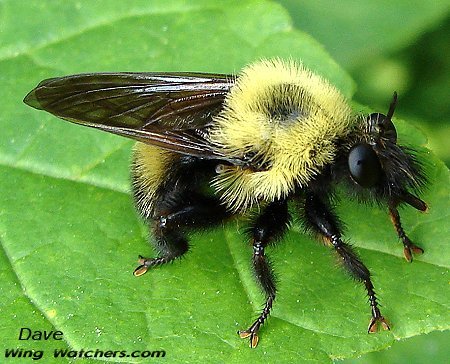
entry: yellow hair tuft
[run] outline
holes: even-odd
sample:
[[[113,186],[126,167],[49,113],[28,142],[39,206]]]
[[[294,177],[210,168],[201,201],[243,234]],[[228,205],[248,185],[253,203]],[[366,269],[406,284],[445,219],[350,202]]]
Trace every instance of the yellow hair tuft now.
[[[269,202],[287,196],[295,187],[306,185],[327,164],[332,162],[336,153],[336,140],[346,136],[355,120],[352,111],[343,95],[323,78],[313,73],[302,65],[291,61],[286,62],[279,60],[263,60],[244,68],[226,98],[223,111],[216,117],[209,134],[210,141],[221,153],[239,159],[248,159],[261,167],[256,170],[245,166],[227,166],[214,179],[213,186],[230,209],[234,211],[243,210],[262,200]]]
[[[170,165],[178,155],[155,146],[137,142],[134,148],[132,172],[134,176],[133,183],[136,189],[143,192],[137,196],[136,204],[140,207],[140,211],[145,218],[151,217],[153,213],[156,201],[157,191],[160,186],[164,183]]]

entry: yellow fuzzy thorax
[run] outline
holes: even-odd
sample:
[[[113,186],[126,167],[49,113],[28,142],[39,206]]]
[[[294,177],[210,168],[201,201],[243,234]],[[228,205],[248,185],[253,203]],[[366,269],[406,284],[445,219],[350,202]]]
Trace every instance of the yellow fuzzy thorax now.
[[[328,164],[334,160],[336,152],[336,141],[348,134],[355,119],[346,100],[338,90],[321,77],[313,73],[300,64],[278,60],[258,62],[243,69],[236,82],[226,97],[223,111],[216,117],[209,134],[210,142],[222,153],[232,158],[252,160],[248,166],[222,166],[213,182],[213,186],[229,209],[233,211],[244,210],[261,201],[273,201],[289,195],[296,186],[303,187]],[[256,165],[260,168],[250,168]]]

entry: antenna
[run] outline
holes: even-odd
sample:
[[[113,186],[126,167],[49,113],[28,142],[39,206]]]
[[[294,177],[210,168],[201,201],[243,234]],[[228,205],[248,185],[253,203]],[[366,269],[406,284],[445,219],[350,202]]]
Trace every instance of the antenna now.
[[[390,105],[389,110],[386,116],[385,120],[391,120],[392,117],[394,113],[397,103],[398,98],[397,96],[397,92],[395,91],[394,90],[393,99]]]

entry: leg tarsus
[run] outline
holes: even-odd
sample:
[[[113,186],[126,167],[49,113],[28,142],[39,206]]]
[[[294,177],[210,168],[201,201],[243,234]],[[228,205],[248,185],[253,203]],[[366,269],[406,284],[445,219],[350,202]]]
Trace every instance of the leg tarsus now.
[[[424,250],[410,241],[409,238],[406,237],[408,241],[408,245],[404,243],[404,251],[403,249],[404,256],[407,261],[408,262],[412,262],[413,258],[413,253],[416,255],[420,255],[424,253]]]
[[[378,328],[378,324],[381,324],[384,330],[390,330],[390,327],[386,320],[379,310],[377,300],[373,286],[373,285],[370,279],[365,279],[363,282],[365,286],[368,293],[369,300],[372,310],[372,317],[369,323],[368,329],[368,333],[375,333]]]
[[[165,264],[175,259],[178,256],[170,257],[169,257],[147,258],[140,255],[139,254],[138,264],[140,264],[133,272],[134,276],[138,277],[146,273],[150,268]]]
[[[395,203],[391,203],[389,207],[389,212],[392,223],[396,231],[398,236],[401,240],[404,246],[404,250],[403,251],[405,259],[409,262],[412,262],[413,258],[413,254],[419,255],[424,253],[423,249],[413,243],[406,234],[401,224],[400,216]]]
[[[189,249],[189,245],[184,233],[184,232],[179,229],[170,227],[166,225],[162,228],[161,224],[162,216],[154,220],[154,229],[155,247],[158,253],[157,258],[147,258],[140,255],[138,260],[139,266],[134,270],[133,274],[136,276],[140,276],[146,273],[150,268],[162,265],[172,261],[177,258],[185,254]]]
[[[239,330],[238,333],[240,337],[244,339],[246,338],[250,338],[250,347],[255,348],[259,341],[258,331],[262,325],[268,317],[273,304],[275,298],[275,294],[267,298],[264,309],[260,315],[250,327],[246,330]]]
[[[238,333],[240,337],[240,338],[244,339],[246,338],[250,338],[250,345],[248,345],[252,348],[255,348],[257,345],[259,341],[259,337],[258,337],[257,333],[259,329],[259,326],[258,329],[254,329],[253,326],[250,329],[246,330],[239,330]]]
[[[378,331],[378,323],[379,325],[380,323],[384,330],[390,330],[390,326],[389,325],[383,316],[375,316],[377,317],[372,317],[369,323],[368,329],[368,333],[374,333]]]

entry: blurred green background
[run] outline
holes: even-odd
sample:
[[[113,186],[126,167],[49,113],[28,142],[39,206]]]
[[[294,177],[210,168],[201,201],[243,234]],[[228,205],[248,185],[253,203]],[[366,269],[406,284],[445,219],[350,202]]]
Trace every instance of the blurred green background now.
[[[356,84],[355,100],[382,112],[387,109],[392,92],[396,90],[399,94],[399,103],[396,111],[396,115],[412,123],[428,136],[428,146],[450,167],[450,21],[449,12],[450,2],[428,1],[402,1],[398,2],[345,0],[334,3],[330,1],[307,1],[281,0],[280,3],[287,8],[293,19],[295,27],[307,32],[324,44],[325,48],[339,64],[349,72]],[[450,356],[450,333],[446,331],[432,333],[397,342],[387,350],[367,354],[357,359],[342,360],[338,363],[447,363]]]

